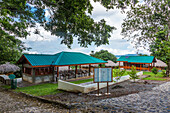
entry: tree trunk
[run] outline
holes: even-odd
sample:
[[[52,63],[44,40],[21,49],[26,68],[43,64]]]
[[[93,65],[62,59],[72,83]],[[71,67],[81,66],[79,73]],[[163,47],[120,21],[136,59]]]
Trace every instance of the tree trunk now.
[[[166,74],[168,78],[170,71],[170,59],[168,62],[168,66],[166,70]]]

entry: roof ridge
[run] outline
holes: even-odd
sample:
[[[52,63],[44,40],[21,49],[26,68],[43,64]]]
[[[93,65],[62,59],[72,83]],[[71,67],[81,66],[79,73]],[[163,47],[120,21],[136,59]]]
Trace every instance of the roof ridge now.
[[[123,57],[155,57],[153,56],[120,56]]]
[[[57,54],[60,54],[56,61],[53,62],[58,63],[59,63],[59,61],[64,53],[65,52],[61,52]]]
[[[55,56],[52,54],[22,54],[25,55],[39,55],[44,56],[42,55],[49,56]]]
[[[102,60],[100,59],[95,57],[82,53],[81,54],[87,55],[85,56],[89,56],[90,59],[94,61],[94,57],[96,59]],[[106,62],[108,63],[107,60]],[[103,61],[105,61],[104,59]]]

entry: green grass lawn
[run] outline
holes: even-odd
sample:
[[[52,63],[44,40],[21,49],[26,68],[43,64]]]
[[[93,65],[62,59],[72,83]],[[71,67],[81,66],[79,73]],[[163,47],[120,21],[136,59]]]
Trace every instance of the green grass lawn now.
[[[163,81],[167,79],[161,78],[164,76],[160,73],[162,72],[158,72],[158,73],[159,74],[155,75],[151,72],[145,72],[144,70],[143,75],[150,75],[150,77],[144,78],[142,79],[145,80],[154,80]]]
[[[11,87],[11,85],[3,85],[5,86],[1,86],[6,89],[10,89]]]
[[[28,94],[30,94],[36,96],[53,95],[51,94],[61,93],[62,91],[57,90],[58,86],[58,84],[44,83],[46,84],[40,84],[32,86],[25,87],[19,88],[18,88],[14,91],[18,92],[22,92]]]

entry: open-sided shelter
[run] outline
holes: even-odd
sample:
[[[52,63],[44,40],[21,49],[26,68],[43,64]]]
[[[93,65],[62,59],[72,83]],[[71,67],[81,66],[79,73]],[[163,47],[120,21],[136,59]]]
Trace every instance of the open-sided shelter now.
[[[132,66],[135,66],[137,70],[146,70],[151,71],[152,68],[155,67],[156,60],[154,56],[122,56],[116,61],[119,62],[119,67],[122,68],[127,69],[131,69]],[[123,64],[123,66],[120,66],[121,61]]]
[[[37,83],[49,81],[56,81],[56,77],[57,79],[59,76],[59,67],[66,66],[68,66],[70,70],[70,66],[74,66],[76,67],[75,72],[76,75],[77,71],[77,66],[85,65],[89,65],[89,69],[90,70],[92,64],[102,64],[107,63],[107,62],[93,57],[79,52],[61,52],[53,55],[39,54],[26,54],[22,55],[18,62],[18,64],[22,64],[22,70],[23,76],[22,74],[23,80],[27,81],[31,83]],[[55,71],[57,71],[57,78],[55,75]],[[90,75],[90,71],[89,71],[89,75]]]

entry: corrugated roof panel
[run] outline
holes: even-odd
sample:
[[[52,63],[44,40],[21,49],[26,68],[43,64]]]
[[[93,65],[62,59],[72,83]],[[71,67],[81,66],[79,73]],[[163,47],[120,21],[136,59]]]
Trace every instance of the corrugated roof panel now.
[[[24,55],[31,64],[33,66],[46,65],[51,65],[52,64],[52,60],[53,62],[55,57],[54,55],[50,55],[36,54],[24,54]]]
[[[82,53],[76,52],[63,52],[62,57],[60,58],[58,63],[55,63],[55,65],[68,65],[81,64],[85,64],[88,63],[86,64],[91,63],[106,63],[108,62],[95,58],[90,56]]]

